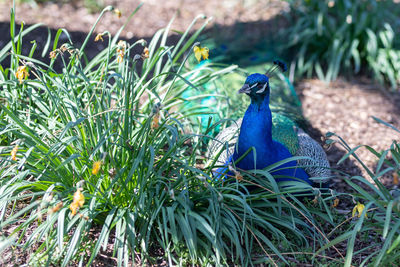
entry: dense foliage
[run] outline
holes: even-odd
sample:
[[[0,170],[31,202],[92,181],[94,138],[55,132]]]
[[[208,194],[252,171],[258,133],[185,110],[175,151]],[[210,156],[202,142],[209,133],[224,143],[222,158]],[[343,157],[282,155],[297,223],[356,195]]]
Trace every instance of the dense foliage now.
[[[31,57],[37,46],[24,43],[24,38],[35,26],[17,32],[11,12],[11,34],[13,40],[1,52],[0,57],[3,61],[10,51],[10,66],[1,65],[0,72],[1,104],[0,119],[1,144],[0,173],[0,229],[9,232],[8,238],[2,237],[0,249],[18,248],[24,251],[34,250],[27,261],[32,265],[55,264],[65,266],[74,263],[91,264],[102,249],[116,257],[119,265],[126,265],[130,262],[153,263],[160,257],[172,264],[226,265],[232,263],[244,265],[254,262],[287,262],[284,252],[290,253],[300,246],[308,251],[315,251],[327,242],[319,222],[333,224],[333,218],[323,198],[320,208],[309,208],[292,196],[298,189],[289,187],[281,189],[267,170],[242,174],[240,181],[233,177],[218,181],[211,176],[215,161],[205,158],[204,145],[211,136],[212,129],[221,123],[209,123],[203,129],[196,118],[204,111],[197,100],[211,96],[202,94],[184,97],[184,92],[189,89],[201,93],[204,85],[223,89],[222,78],[236,67],[208,64],[194,65],[193,47],[198,36],[208,20],[194,33],[190,34],[193,24],[205,18],[197,17],[175,46],[166,46],[169,28],[158,31],[148,45],[143,41],[130,44],[106,32],[95,37],[109,42],[107,48],[91,60],[86,59],[84,52],[89,38],[95,38],[90,31],[82,47],[75,47],[73,42],[58,44],[61,33],[70,39],[67,31],[61,29],[54,39],[52,51],[44,51],[45,55],[50,54],[51,61],[49,65]],[[32,45],[30,55],[21,55],[23,45]],[[64,63],[62,71],[58,73],[53,67],[56,61]],[[144,53],[135,55],[132,50],[141,46]],[[249,184],[264,190],[247,190]],[[108,6],[100,16],[113,9]],[[310,235],[317,243],[307,242]]]
[[[80,264],[90,266],[101,253],[117,259],[118,265],[167,263],[171,265],[247,265],[261,263],[275,266],[292,262],[319,265],[365,265],[384,266],[399,263],[400,225],[400,195],[397,190],[389,191],[379,179],[391,173],[397,181],[400,168],[400,145],[394,141],[386,151],[377,151],[367,146],[363,147],[378,157],[376,170],[369,170],[355,152],[364,146],[351,148],[341,137],[328,132],[326,145],[337,143],[349,152],[340,161],[352,157],[363,166],[370,177],[339,175],[355,191],[338,193],[333,190],[310,189],[304,194],[304,185],[288,181],[288,187],[279,186],[268,172],[273,166],[257,171],[237,173],[220,181],[211,176],[216,161],[206,157],[207,143],[214,135],[218,128],[238,117],[245,107],[245,99],[235,93],[249,71],[259,71],[267,66],[254,66],[245,70],[232,66],[204,61],[198,64],[192,52],[208,20],[201,16],[197,17],[174,46],[166,45],[171,26],[156,32],[149,44],[142,40],[132,44],[120,39],[119,34],[112,36],[107,32],[93,37],[94,26],[81,47],[75,47],[67,31],[60,29],[53,40],[49,39],[42,54],[52,58],[49,64],[33,57],[37,43],[24,43],[24,37],[39,25],[16,29],[12,9],[10,34],[13,40],[0,50],[0,233],[0,251],[5,258],[12,250],[28,254],[27,264],[34,266],[55,265],[66,266]],[[288,31],[293,40],[288,47],[299,48],[296,68],[302,73],[315,71],[324,80],[334,79],[340,71],[358,72],[366,63],[378,79],[398,84],[398,55],[392,26],[372,16],[386,14],[381,5],[393,5],[390,1],[360,1],[349,6],[350,1],[310,1],[292,2],[292,8],[297,7],[298,22]],[[285,76],[281,75],[272,82],[272,109],[277,112],[285,112],[295,119],[302,107],[293,87]],[[108,46],[93,59],[85,58],[85,48],[90,39],[108,41]],[[354,204],[353,216],[337,213],[338,200]],[[65,35],[70,42],[59,44],[60,35]],[[400,133],[398,129],[376,118],[381,123]],[[114,8],[106,7],[98,19]],[[198,31],[193,31],[193,26],[203,21]],[[212,101],[213,109],[208,108],[204,101]],[[29,54],[21,54],[27,46],[31,47]],[[55,64],[62,64],[62,70],[56,71]],[[345,242],[346,251],[337,248]]]
[[[292,51],[296,65],[296,70],[299,75],[305,74],[310,75],[316,73],[319,79],[327,81],[335,80],[339,73],[346,74],[355,74],[363,70],[372,72],[377,80],[389,83],[394,90],[400,82],[400,66],[399,62],[400,44],[394,37],[398,33],[399,25],[398,19],[400,11],[399,4],[391,0],[380,1],[370,0],[361,1],[345,0],[294,0],[290,2],[291,10],[288,14],[290,26],[284,30],[284,38],[288,41],[284,48]]]
[[[395,184],[399,184],[400,156],[400,146],[397,141],[393,141],[390,147],[386,150],[379,152],[369,146],[360,145],[356,147],[352,148],[341,138],[333,133],[328,133],[327,136],[331,138],[326,142],[332,144],[337,141],[348,153],[340,160],[342,161],[351,156],[365,169],[369,177],[353,176],[343,180],[354,189],[354,193],[344,193],[339,197],[350,197],[356,205],[353,211],[353,216],[358,213],[359,220],[344,231],[328,244],[320,249],[322,250],[345,240],[347,240],[347,248],[345,266],[350,266],[353,259],[368,250],[367,256],[358,265],[363,266],[370,264],[373,266],[383,266],[398,265],[400,261],[399,247],[400,243],[400,196],[398,188],[390,191],[386,188],[381,179],[386,175],[391,174]],[[356,151],[362,148],[367,149],[377,157],[377,165],[375,170],[369,169],[357,155]],[[374,117],[376,121],[392,129],[400,134],[400,130],[389,124],[379,119]],[[329,236],[342,227],[344,225],[339,223],[329,234]],[[362,208],[356,212],[358,206]],[[356,243],[363,243],[361,247]]]

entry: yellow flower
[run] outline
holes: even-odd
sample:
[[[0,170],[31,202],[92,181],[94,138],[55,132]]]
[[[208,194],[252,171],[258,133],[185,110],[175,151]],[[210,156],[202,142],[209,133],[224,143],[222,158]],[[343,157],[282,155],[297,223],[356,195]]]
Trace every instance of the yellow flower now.
[[[12,150],[10,154],[11,154],[11,156],[12,160],[16,161],[17,160],[16,155],[19,147],[17,144]]]
[[[120,10],[119,9],[115,9],[113,12],[117,15],[118,18],[121,18],[122,14]]]
[[[142,58],[145,59],[149,58],[149,49],[146,47],[145,47],[142,54]]]
[[[196,46],[194,48],[194,53],[196,58],[199,62],[201,61],[201,57],[203,57],[204,61],[206,59],[208,59],[209,53],[209,49],[206,47],[200,48],[202,47]]]
[[[95,161],[93,164],[92,173],[93,175],[97,175],[99,172],[101,168],[102,162],[100,161]]]
[[[94,40],[96,42],[100,40],[103,42],[104,41],[102,37],[103,35],[99,33],[100,34],[97,34]]]
[[[357,203],[353,209],[352,213],[352,217],[353,217],[357,214],[358,217],[360,218],[363,211],[365,207],[364,205],[358,202]],[[367,212],[365,215],[366,219],[367,217]]]
[[[76,192],[75,192],[73,197],[73,201],[70,206],[70,209],[73,216],[76,215],[78,209],[83,206],[83,205],[85,201],[84,196],[81,191],[83,189],[79,188],[78,188]]]
[[[27,66],[19,66],[15,75],[17,79],[18,79],[20,84],[24,83],[23,82],[23,80],[27,79],[27,78],[29,75]]]

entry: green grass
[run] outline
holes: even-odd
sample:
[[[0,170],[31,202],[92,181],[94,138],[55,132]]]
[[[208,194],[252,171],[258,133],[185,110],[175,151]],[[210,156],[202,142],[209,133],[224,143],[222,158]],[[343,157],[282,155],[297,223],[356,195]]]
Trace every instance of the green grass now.
[[[267,169],[243,174],[244,180],[240,182],[233,178],[217,180],[211,176],[214,163],[205,157],[205,140],[212,138],[211,132],[220,122],[210,122],[206,128],[201,127],[198,116],[210,112],[199,106],[196,100],[208,97],[200,92],[211,84],[220,90],[214,93],[218,96],[224,89],[223,78],[233,73],[236,67],[217,64],[194,65],[192,50],[202,30],[209,21],[202,16],[197,17],[174,46],[166,46],[170,25],[157,32],[149,44],[139,41],[133,44],[119,42],[119,32],[116,37],[104,32],[108,47],[91,60],[85,58],[85,47],[92,34],[94,27],[81,47],[75,47],[73,43],[59,44],[59,35],[69,33],[61,29],[56,36],[52,49],[57,55],[48,65],[32,57],[35,45],[23,43],[24,38],[36,25],[25,30],[22,25],[18,35],[11,10],[11,31],[12,41],[0,53],[0,86],[1,90],[0,119],[1,144],[0,149],[0,230],[15,226],[8,237],[2,237],[0,249],[17,248],[25,252],[35,249],[28,259],[30,265],[60,265],[83,264],[89,266],[100,252],[111,245],[113,257],[117,258],[119,267],[139,259],[140,263],[154,264],[159,256],[171,264],[224,265],[232,264],[245,265],[253,263],[288,264],[287,256],[304,258],[298,252],[299,247],[312,253],[328,242],[322,226],[335,224],[328,204],[333,194],[322,194],[316,207],[304,204],[292,196],[300,189],[279,187]],[[82,191],[85,201],[74,216],[70,209],[77,191]],[[20,82],[15,75],[19,66],[29,67],[29,77]],[[149,57],[145,59],[132,53],[134,47],[143,47],[148,45]],[[98,238],[93,240],[86,238],[92,229],[101,229]],[[25,44],[33,46],[30,55],[21,55],[22,48]],[[182,94],[189,89],[200,93],[187,99]],[[93,164],[96,160],[102,162],[100,171],[93,173]],[[55,61],[62,62],[64,67],[61,72],[54,71]],[[3,61],[10,51],[10,66],[4,66]],[[202,21],[202,26],[196,31],[192,30],[193,25]],[[17,144],[16,161],[10,155]],[[112,11],[113,7],[105,7],[99,18],[106,12]],[[117,61],[122,48],[124,52],[122,62]],[[248,185],[261,189],[249,192]],[[222,97],[217,97],[218,103],[223,105]],[[229,109],[225,107],[226,116],[230,116]],[[46,50],[42,53],[47,56],[50,51]]]
[[[399,264],[400,260],[398,252],[400,241],[400,218],[399,201],[400,197],[397,189],[389,191],[379,178],[391,173],[394,177],[399,174],[400,166],[400,147],[397,141],[394,141],[388,149],[381,152],[376,151],[371,146],[359,146],[352,148],[340,137],[332,133],[328,133],[328,143],[337,142],[348,152],[338,163],[352,156],[365,170],[369,176],[369,179],[359,176],[349,177],[343,180],[354,189],[354,193],[343,193],[341,197],[350,197],[353,203],[359,202],[365,205],[363,212],[357,220],[350,224],[350,228],[345,231],[340,231],[336,238],[319,250],[319,252],[337,243],[347,241],[347,249],[345,266],[349,266],[358,255],[364,255],[361,261],[358,262],[359,266],[395,266]],[[355,153],[363,147],[374,154],[377,158],[376,171],[370,170]],[[374,117],[376,121],[400,133],[400,130],[389,124],[379,119]],[[365,245],[361,248],[356,244],[363,241]],[[343,224],[339,224],[333,232],[341,228]]]

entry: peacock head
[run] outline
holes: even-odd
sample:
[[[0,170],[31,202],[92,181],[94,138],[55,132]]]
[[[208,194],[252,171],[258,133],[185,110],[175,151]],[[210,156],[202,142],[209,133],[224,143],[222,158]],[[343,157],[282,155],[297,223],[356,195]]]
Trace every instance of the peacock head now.
[[[248,95],[252,98],[256,98],[263,97],[269,94],[269,78],[265,75],[257,73],[249,75],[246,80],[244,85],[242,87],[238,92],[239,93],[244,93]]]
[[[267,70],[266,74],[255,73],[247,77],[245,83],[242,87],[237,93],[244,93],[250,96],[251,100],[262,99],[268,95],[270,90],[269,83],[269,79],[276,73],[275,71],[279,69],[282,72],[286,72],[287,68],[285,63],[279,60],[275,60],[269,70]]]

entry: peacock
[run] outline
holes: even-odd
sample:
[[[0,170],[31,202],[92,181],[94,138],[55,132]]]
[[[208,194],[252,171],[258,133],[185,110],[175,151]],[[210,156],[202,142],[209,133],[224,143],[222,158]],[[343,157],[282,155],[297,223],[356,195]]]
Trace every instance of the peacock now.
[[[272,113],[270,107],[270,85],[269,80],[278,68],[283,72],[286,70],[286,65],[280,61],[274,61],[273,67],[265,74],[255,73],[248,76],[244,84],[237,93],[243,93],[249,96],[251,101],[242,119],[237,120],[234,124],[220,132],[209,144],[209,156],[214,159],[219,153],[218,163],[226,166],[216,171],[216,174],[219,178],[229,168],[225,167],[235,162],[237,168],[245,170],[262,169],[282,160],[295,156],[305,156],[308,158],[303,158],[296,161],[286,162],[270,172],[276,177],[278,182],[290,180],[301,180],[313,186],[312,177],[319,177],[324,181],[328,180],[331,175],[329,162],[323,148],[292,120],[285,116],[277,113]],[[256,153],[253,153],[252,148],[254,148]],[[219,152],[223,149],[222,153]]]

